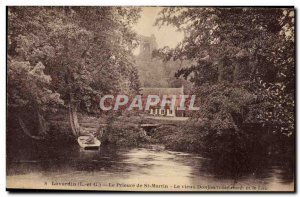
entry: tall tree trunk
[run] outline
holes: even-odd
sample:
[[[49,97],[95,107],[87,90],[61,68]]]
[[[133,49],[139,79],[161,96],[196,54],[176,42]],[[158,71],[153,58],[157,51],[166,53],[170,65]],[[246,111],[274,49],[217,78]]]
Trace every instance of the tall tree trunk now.
[[[44,135],[44,136],[48,134],[47,132],[47,128],[46,121],[42,115],[38,112],[37,112],[39,124],[39,133],[40,135]]]
[[[69,112],[70,123],[72,130],[72,132],[76,138],[77,137],[80,135],[80,127],[77,115],[77,106],[78,105],[74,104],[73,100],[73,96],[71,95],[70,95]]]

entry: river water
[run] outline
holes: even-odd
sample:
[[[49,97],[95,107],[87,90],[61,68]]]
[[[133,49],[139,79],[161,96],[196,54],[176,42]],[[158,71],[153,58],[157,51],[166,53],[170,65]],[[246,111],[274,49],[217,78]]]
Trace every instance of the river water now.
[[[293,175],[293,171],[277,162],[272,162],[247,173],[240,173],[238,176],[230,174],[226,174],[226,168],[222,169],[222,165],[217,171],[214,167],[213,163],[210,159],[204,158],[199,155],[165,150],[162,146],[155,145],[145,148],[118,149],[107,147],[102,147],[100,151],[80,151],[77,146],[61,150],[53,148],[44,150],[37,148],[33,148],[29,150],[21,149],[7,159],[7,187],[16,187],[21,188],[25,186],[31,188],[62,189],[119,190],[160,191],[160,190],[175,191],[204,191],[237,190],[262,191],[293,190],[294,184]]]

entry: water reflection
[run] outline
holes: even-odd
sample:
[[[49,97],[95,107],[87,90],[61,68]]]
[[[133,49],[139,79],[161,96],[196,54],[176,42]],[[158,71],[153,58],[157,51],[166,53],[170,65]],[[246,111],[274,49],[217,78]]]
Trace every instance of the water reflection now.
[[[261,160],[246,172],[229,172],[227,165],[218,166],[210,159],[204,158],[199,155],[165,150],[160,146],[150,146],[146,148],[118,149],[103,146],[101,151],[81,152],[76,145],[68,149],[60,150],[53,148],[36,148],[29,150],[23,149],[18,151],[13,156],[8,158],[7,169],[7,174],[10,179],[27,180],[31,178],[53,181],[92,181],[103,182],[108,181],[112,182],[135,183],[177,184],[194,185],[226,185],[263,186],[270,190],[278,190],[278,188],[289,189],[293,187],[293,175],[292,166],[284,166],[277,162]]]

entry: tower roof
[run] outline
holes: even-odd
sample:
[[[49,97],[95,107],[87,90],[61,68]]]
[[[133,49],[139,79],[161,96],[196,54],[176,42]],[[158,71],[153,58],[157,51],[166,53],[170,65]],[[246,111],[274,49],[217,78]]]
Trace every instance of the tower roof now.
[[[156,95],[160,96],[165,95],[181,95],[185,94],[183,92],[183,87],[179,88],[146,88],[142,87],[140,92],[142,93],[140,94],[147,95]]]

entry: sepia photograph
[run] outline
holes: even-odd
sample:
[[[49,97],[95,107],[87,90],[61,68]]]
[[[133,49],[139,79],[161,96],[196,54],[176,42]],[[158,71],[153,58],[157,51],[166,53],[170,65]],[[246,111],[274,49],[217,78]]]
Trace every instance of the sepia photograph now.
[[[181,6],[6,6],[6,190],[83,191],[177,192],[295,192],[296,159],[295,98],[296,94],[295,19],[296,11],[293,6],[260,7]]]

